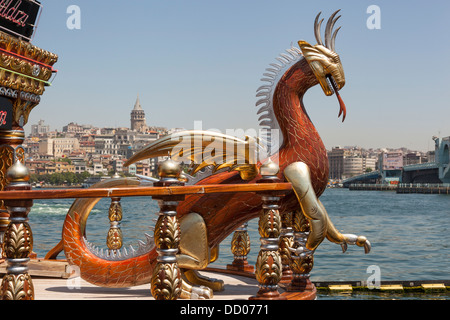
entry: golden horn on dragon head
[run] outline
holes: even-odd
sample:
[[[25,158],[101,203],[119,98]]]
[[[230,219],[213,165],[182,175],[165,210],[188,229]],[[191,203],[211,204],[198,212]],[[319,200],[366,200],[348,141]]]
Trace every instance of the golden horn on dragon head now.
[[[341,27],[340,27],[333,32],[333,28],[337,21],[341,16],[335,17],[340,10],[340,9],[331,15],[327,22],[325,29],[325,45],[323,44],[321,36],[321,25],[324,19],[319,20],[321,12],[317,15],[314,23],[314,31],[317,42],[317,44],[324,46],[333,51],[335,51],[335,41],[337,34]]]

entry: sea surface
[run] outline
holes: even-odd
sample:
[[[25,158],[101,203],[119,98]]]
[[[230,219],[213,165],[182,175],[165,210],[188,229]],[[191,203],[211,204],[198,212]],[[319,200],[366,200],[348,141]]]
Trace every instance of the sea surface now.
[[[356,246],[349,246],[346,253],[342,252],[340,245],[334,244],[325,239],[316,251],[314,257],[314,267],[311,273],[311,281],[366,281],[377,272],[381,281],[449,280],[450,276],[450,195],[418,194],[397,194],[391,191],[351,191],[347,189],[333,188],[326,190],[320,198],[336,228],[343,233],[349,233],[366,236],[370,241],[373,248],[369,254],[364,254],[364,249]],[[65,200],[36,200],[29,215],[34,238],[34,250],[41,258],[60,241],[64,218],[72,203],[72,199]],[[159,210],[157,202],[145,197],[122,198],[123,216],[121,226],[124,237],[124,245],[137,248],[139,239],[145,241],[145,233],[151,234]],[[106,248],[106,236],[109,228],[108,211],[110,199],[102,199],[92,210],[87,223],[87,237],[90,242],[102,248]],[[248,228],[252,245],[248,259],[250,264],[255,264],[259,249],[259,235],[257,229],[257,219],[249,222]],[[230,249],[232,234],[220,245],[220,258],[210,266],[224,267],[234,259]],[[63,252],[57,259],[65,259]],[[330,298],[325,295],[319,295],[319,298]],[[448,299],[449,295],[444,295],[443,299]]]

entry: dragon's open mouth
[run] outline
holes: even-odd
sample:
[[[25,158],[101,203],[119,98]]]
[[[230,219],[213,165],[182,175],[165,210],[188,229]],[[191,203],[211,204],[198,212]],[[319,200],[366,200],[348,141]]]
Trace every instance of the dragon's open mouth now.
[[[342,121],[343,123],[346,117],[346,107],[340,95],[339,94],[338,86],[335,81],[333,77],[331,75],[327,75],[326,78],[330,89],[335,93],[340,105],[340,110],[338,116],[339,117],[340,117],[342,113],[343,115]]]

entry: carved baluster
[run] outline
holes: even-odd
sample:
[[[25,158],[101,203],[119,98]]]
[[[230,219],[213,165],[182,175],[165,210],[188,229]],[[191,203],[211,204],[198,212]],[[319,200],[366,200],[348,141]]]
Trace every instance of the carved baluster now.
[[[294,245],[292,249],[303,248],[303,252],[297,255],[294,251],[291,254],[291,264],[290,266],[293,272],[293,278],[286,291],[312,291],[316,289],[310,280],[310,273],[313,267],[314,260],[313,255],[314,252],[305,248],[306,243],[310,230],[309,222],[304,216],[301,210],[297,210],[294,214],[293,226],[294,232]]]
[[[5,191],[8,183],[6,176],[8,169],[14,165],[15,159],[18,159],[24,162],[24,151],[22,146],[25,136],[23,129],[15,127],[13,130],[0,129],[0,191]],[[3,257],[2,250],[3,237],[10,222],[9,218],[9,214],[4,204],[4,201],[0,199],[0,259]],[[4,103],[3,99],[0,103]],[[2,100],[1,96],[0,100]]]
[[[292,281],[293,277],[292,275],[293,273],[290,267],[291,261],[291,254],[290,249],[294,244],[294,235],[292,226],[293,214],[292,212],[286,212],[281,215],[281,221],[282,225],[279,246],[279,250],[282,262],[282,277],[280,283],[284,284],[288,284]]]
[[[156,249],[158,255],[157,260],[157,264],[154,270],[151,282],[151,291],[154,298],[158,300],[175,300],[179,298],[181,294],[181,284],[182,286],[181,271],[178,266],[176,254],[179,252],[180,228],[176,213],[178,202],[184,200],[184,196],[161,196],[153,198],[159,200],[160,211],[158,221],[156,222],[154,234]],[[164,186],[185,185],[177,179],[181,172],[180,166],[175,162],[169,159],[160,164],[158,171],[160,177],[160,181],[154,183],[154,186]]]
[[[10,222],[5,232],[4,237],[3,248],[7,263],[6,274],[3,279],[1,287],[1,300],[34,300],[34,290],[32,280],[28,272],[28,264],[33,247],[33,238],[31,228],[28,222],[28,214],[33,204],[33,200],[20,199],[22,200],[5,200],[5,206],[8,211]],[[8,170],[6,176],[9,183],[5,189],[6,191],[19,190],[31,190],[31,186],[28,182],[30,177],[28,170],[18,159],[13,166]]]
[[[240,227],[236,230],[233,236],[231,244],[231,250],[234,256],[234,260],[233,260],[232,264],[227,265],[227,269],[230,270],[239,271],[254,272],[254,267],[248,264],[248,261],[247,257],[251,250],[250,239],[247,228],[249,223],[245,223]]]
[[[109,229],[107,237],[107,247],[111,250],[117,250],[122,248],[123,242],[123,237],[122,232],[120,227],[120,223],[122,219],[122,208],[120,202],[121,198],[115,197],[111,197],[111,204],[109,210],[110,229]]]
[[[263,210],[259,219],[259,229],[261,245],[259,254],[257,258],[255,269],[256,278],[259,283],[259,290],[256,296],[250,297],[251,300],[282,300],[287,299],[278,293],[278,284],[281,279],[282,273],[282,264],[279,249],[279,240],[281,229],[281,218],[278,210],[280,197],[269,194],[262,194],[263,206]],[[258,183],[270,183],[279,182],[277,175],[279,171],[278,165],[270,161],[261,167],[260,171],[262,178]]]

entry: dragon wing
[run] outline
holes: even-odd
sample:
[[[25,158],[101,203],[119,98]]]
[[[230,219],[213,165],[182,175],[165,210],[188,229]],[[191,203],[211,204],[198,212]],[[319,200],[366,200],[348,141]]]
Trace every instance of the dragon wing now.
[[[212,131],[190,130],[171,134],[159,139],[145,147],[132,156],[125,164],[127,166],[141,160],[163,156],[170,156],[173,160],[190,162],[189,174],[194,175],[205,167],[213,166],[213,173],[225,168],[227,168],[231,171],[238,171],[242,179],[247,180],[251,180],[258,175],[257,162],[258,150],[262,147],[258,140],[248,136],[243,140],[236,137],[219,133]]]

